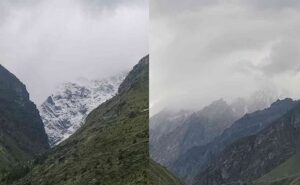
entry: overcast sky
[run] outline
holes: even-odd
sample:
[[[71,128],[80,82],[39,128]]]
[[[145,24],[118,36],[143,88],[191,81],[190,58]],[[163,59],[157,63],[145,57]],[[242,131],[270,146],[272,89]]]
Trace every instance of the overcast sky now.
[[[293,98],[299,98],[300,92],[300,36],[300,1],[296,0],[191,0],[184,1],[180,0],[152,0],[150,4],[150,52],[151,56],[150,87],[150,102],[152,114],[164,108],[200,108],[214,100],[221,98],[229,100],[238,97],[246,97],[258,90],[267,88],[278,92],[279,96],[289,96]]]
[[[148,53],[148,16],[149,8],[146,0],[33,0],[0,0],[0,62],[26,84],[33,100],[38,104],[45,100],[55,89],[57,85],[63,82],[76,80],[79,77],[84,77],[89,79],[106,77],[117,73],[121,71],[131,69],[138,61],[142,57]]]

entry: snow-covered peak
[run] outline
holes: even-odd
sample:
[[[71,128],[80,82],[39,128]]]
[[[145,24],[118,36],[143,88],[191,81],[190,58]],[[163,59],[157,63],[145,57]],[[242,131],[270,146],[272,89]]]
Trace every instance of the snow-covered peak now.
[[[90,112],[96,108],[102,103],[114,96],[118,91],[119,86],[124,79],[128,73],[122,73],[108,78],[97,80],[91,80],[80,78],[76,82],[72,82],[64,83],[57,87],[55,92],[50,96],[47,99],[39,108],[41,116],[45,126],[45,129],[48,135],[49,139],[50,145],[56,145],[63,141],[75,132],[84,122],[86,117]]]

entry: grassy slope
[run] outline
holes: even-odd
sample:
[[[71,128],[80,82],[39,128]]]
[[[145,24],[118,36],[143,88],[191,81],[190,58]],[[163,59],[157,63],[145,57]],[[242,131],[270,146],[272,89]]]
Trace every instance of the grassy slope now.
[[[1,133],[5,142],[0,142],[0,177],[2,177],[2,175],[5,175],[5,171],[9,170],[20,162],[29,160],[32,156],[25,152],[20,149],[15,141],[10,138],[10,136],[8,136],[3,133]]]
[[[255,184],[260,185],[296,185],[300,184],[300,154],[298,153],[285,162],[267,174],[257,180]]]
[[[36,160],[32,171],[25,177],[14,184],[49,185],[86,185],[90,184],[105,185],[129,185],[136,184],[140,185],[147,184],[148,150],[148,125],[149,113],[148,115],[149,68],[148,57],[145,57],[134,69],[128,76],[120,87],[119,94],[99,107],[91,113],[88,117],[85,125],[72,136],[60,145],[49,152],[44,156]]]
[[[150,159],[149,171],[149,175],[150,185],[183,185],[177,178],[168,172],[168,170],[151,160]]]

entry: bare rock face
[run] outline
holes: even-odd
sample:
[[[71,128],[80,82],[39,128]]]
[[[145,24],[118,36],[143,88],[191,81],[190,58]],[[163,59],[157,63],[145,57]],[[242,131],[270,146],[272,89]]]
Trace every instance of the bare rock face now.
[[[223,131],[220,135],[216,137],[210,142],[204,145],[195,146],[187,151],[188,152],[182,154],[175,162],[170,165],[169,169],[175,174],[184,180],[186,183],[191,184],[196,176],[206,170],[208,166],[214,163],[215,159],[219,157],[225,149],[227,147],[242,138],[257,134],[261,131],[266,128],[276,120],[280,118],[290,110],[296,106],[300,102],[294,101],[291,99],[285,99],[283,100],[279,100],[273,103],[269,108],[244,115],[243,117],[236,121],[229,127]]]
[[[262,110],[270,106],[278,97],[277,93],[266,91],[264,91],[258,91],[249,97],[245,98],[238,98],[230,103],[228,103],[221,99],[213,102],[209,105],[199,111],[181,110],[180,111],[164,110],[151,117],[150,122],[150,156],[157,162],[166,166],[182,178],[186,176],[192,177],[194,172],[198,171],[193,166],[202,162],[193,158],[197,156],[197,148],[201,148],[199,152],[202,153],[207,149],[206,145],[222,134],[224,130],[228,128],[237,120],[247,114],[249,114],[259,110]],[[188,160],[188,156],[192,156],[192,160]],[[210,154],[204,153],[205,157]]]
[[[252,184],[253,181],[264,175],[284,162],[296,153],[299,148],[300,120],[300,104],[295,107],[284,115],[271,123],[258,133],[240,139],[234,142],[225,149],[210,165],[204,172],[200,173],[196,179],[194,184],[205,184],[209,185],[220,184]]]
[[[168,116],[164,119],[162,119],[163,114],[162,113],[154,117],[150,121],[150,154],[153,159],[158,162],[168,167],[170,167],[181,155],[185,153],[190,149],[196,146],[201,146],[205,145],[210,142],[216,137],[218,136],[236,120],[239,116],[235,114],[230,106],[224,100],[220,99],[220,100],[215,101],[201,110],[202,111],[195,112],[181,111],[176,114],[165,114]],[[164,131],[160,136],[158,131],[163,130],[163,125],[167,124],[169,125]],[[151,130],[151,125],[155,125],[154,124],[158,125],[153,127]],[[166,121],[163,124],[162,121]],[[174,124],[174,126],[170,125]]]
[[[126,72],[105,79],[97,80],[93,80],[81,79],[75,83],[65,83],[58,87],[57,91],[47,98],[47,99],[39,108],[44,125],[49,138],[50,145],[53,146],[58,144],[66,139],[82,126],[88,114],[102,103],[111,98],[117,93],[119,86],[124,79],[127,74]]]

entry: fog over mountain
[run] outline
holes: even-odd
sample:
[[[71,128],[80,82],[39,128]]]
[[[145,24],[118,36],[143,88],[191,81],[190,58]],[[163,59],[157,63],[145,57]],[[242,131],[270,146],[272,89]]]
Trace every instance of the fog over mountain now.
[[[231,0],[201,0],[175,1],[167,0],[163,1],[153,0],[150,4],[150,51],[151,55],[150,86],[151,90],[150,95],[151,113],[152,115],[164,108],[172,107],[178,107],[186,109],[193,108],[200,108],[219,98],[230,100],[240,97],[248,97],[256,91],[268,91],[276,94],[280,97],[291,97],[297,100],[300,96],[300,62],[300,40],[298,36],[300,28],[300,2],[292,0],[287,1]]]
[[[148,5],[146,0],[135,0],[131,1],[117,0],[106,1],[102,0],[29,0],[22,1],[17,0],[2,0],[0,4],[0,63],[2,64],[19,77],[27,86],[33,100],[38,104],[42,103],[54,90],[57,85],[63,82],[74,81],[77,77],[82,77],[90,79],[97,79],[106,77],[117,74],[121,71],[128,71],[140,57],[148,53]]]

